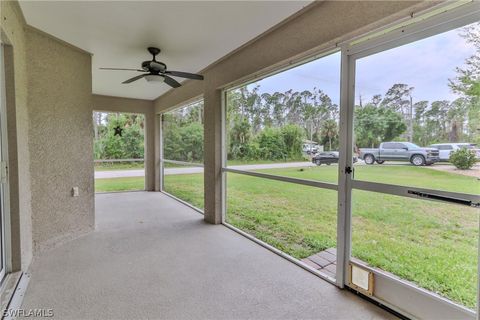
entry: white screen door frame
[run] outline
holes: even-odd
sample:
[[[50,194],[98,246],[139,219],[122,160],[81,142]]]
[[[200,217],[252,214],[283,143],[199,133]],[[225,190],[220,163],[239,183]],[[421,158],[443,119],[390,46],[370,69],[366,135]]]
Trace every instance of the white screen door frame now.
[[[345,44],[342,48],[341,117],[340,145],[341,149],[339,168],[339,200],[338,237],[337,286],[348,286],[349,266],[352,261],[351,248],[352,223],[351,222],[352,212],[351,208],[352,190],[361,190],[419,199],[419,197],[411,194],[411,191],[427,192],[446,197],[458,198],[480,203],[480,196],[433,190],[354,180],[352,174],[348,174],[344,168],[353,168],[353,123],[355,99],[355,68],[357,60],[371,55],[469,24],[480,21],[480,3],[474,1],[456,9],[442,13],[413,24],[389,32],[374,39],[355,44]],[[479,310],[478,302],[476,313],[466,308],[420,288],[380,270],[365,266],[361,266],[373,273],[375,278],[375,292],[372,299],[400,313],[413,318],[438,319],[452,318],[459,319],[478,319]]]
[[[11,271],[10,244],[10,222],[9,199],[8,179],[7,168],[8,159],[7,136],[7,127],[6,122],[7,118],[6,105],[6,90],[5,59],[5,48],[3,42],[0,45],[0,63],[1,67],[0,74],[0,95],[0,176],[0,251],[0,285],[7,273]]]

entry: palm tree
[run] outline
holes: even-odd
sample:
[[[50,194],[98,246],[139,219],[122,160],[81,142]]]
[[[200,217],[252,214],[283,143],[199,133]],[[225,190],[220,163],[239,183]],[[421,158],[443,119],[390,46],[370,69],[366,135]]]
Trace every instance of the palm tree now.
[[[332,139],[336,137],[337,133],[337,124],[335,120],[329,119],[325,121],[323,125],[323,136],[327,138],[329,143],[329,151],[333,150],[332,149]]]

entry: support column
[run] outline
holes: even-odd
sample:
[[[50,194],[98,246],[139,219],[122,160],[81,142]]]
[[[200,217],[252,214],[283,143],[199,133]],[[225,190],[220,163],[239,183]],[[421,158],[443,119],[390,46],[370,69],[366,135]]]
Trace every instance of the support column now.
[[[145,177],[145,191],[155,191],[155,154],[156,150],[155,143],[155,134],[156,130],[155,123],[156,115],[153,107],[152,109],[145,113],[145,126],[144,130],[145,134],[145,150],[144,155]]]
[[[222,107],[221,90],[205,90],[204,99],[204,197],[205,201],[204,218],[207,223],[218,224],[222,223],[222,174],[221,170],[222,166],[222,140],[221,136],[222,130]]]
[[[161,191],[163,184],[163,165],[162,161],[163,156],[163,152],[162,148],[163,148],[161,121],[161,114],[155,114],[155,119],[154,128],[155,126],[154,149],[155,153],[154,156],[155,166],[154,171],[155,177],[154,183],[155,191]]]

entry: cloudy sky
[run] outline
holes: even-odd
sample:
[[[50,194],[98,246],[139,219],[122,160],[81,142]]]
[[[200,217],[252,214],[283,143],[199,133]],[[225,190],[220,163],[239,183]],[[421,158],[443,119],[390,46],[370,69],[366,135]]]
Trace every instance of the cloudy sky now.
[[[416,88],[413,93],[414,101],[426,100],[430,101],[441,100],[453,100],[457,97],[448,86],[448,79],[455,77],[455,68],[464,65],[465,59],[474,53],[474,48],[459,36],[459,30],[454,30],[364,58],[357,61],[356,84],[356,101],[361,94],[363,102],[369,101],[376,94],[384,94],[394,83],[405,83]],[[270,77],[257,82],[260,87],[260,92],[286,91],[290,89],[298,91],[311,90],[315,87],[320,88],[330,96],[335,103],[339,103],[340,63],[340,52],[331,55]]]

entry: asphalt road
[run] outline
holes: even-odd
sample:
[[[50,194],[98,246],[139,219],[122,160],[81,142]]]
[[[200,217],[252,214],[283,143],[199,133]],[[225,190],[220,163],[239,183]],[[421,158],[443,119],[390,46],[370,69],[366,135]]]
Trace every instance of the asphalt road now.
[[[229,168],[248,171],[249,170],[271,169],[280,168],[305,167],[310,167],[315,165],[310,162],[293,162],[289,163],[284,163],[262,164],[244,165],[230,166]],[[95,179],[111,178],[132,177],[143,177],[145,174],[144,169],[134,169],[128,170],[95,171]],[[164,171],[166,176],[167,175],[190,174],[203,172],[203,168],[199,167],[177,167],[173,168],[166,168]]]
[[[269,169],[282,168],[305,167],[316,166],[310,162],[292,162],[290,163],[255,164],[249,165],[245,165],[229,166],[229,168],[241,170],[254,170]],[[95,171],[95,179],[110,178],[133,177],[143,177],[145,174],[143,169],[131,169],[133,170],[99,171]],[[447,163],[439,163],[428,167],[428,168],[460,174],[480,178],[480,164],[476,164],[471,170],[459,170]],[[174,175],[185,174],[202,173],[204,168],[198,167],[177,167],[173,168],[165,168],[165,175]],[[382,165],[398,166],[399,165],[412,165],[406,162],[398,162],[392,161]],[[360,160],[354,165],[364,165],[364,161]]]

